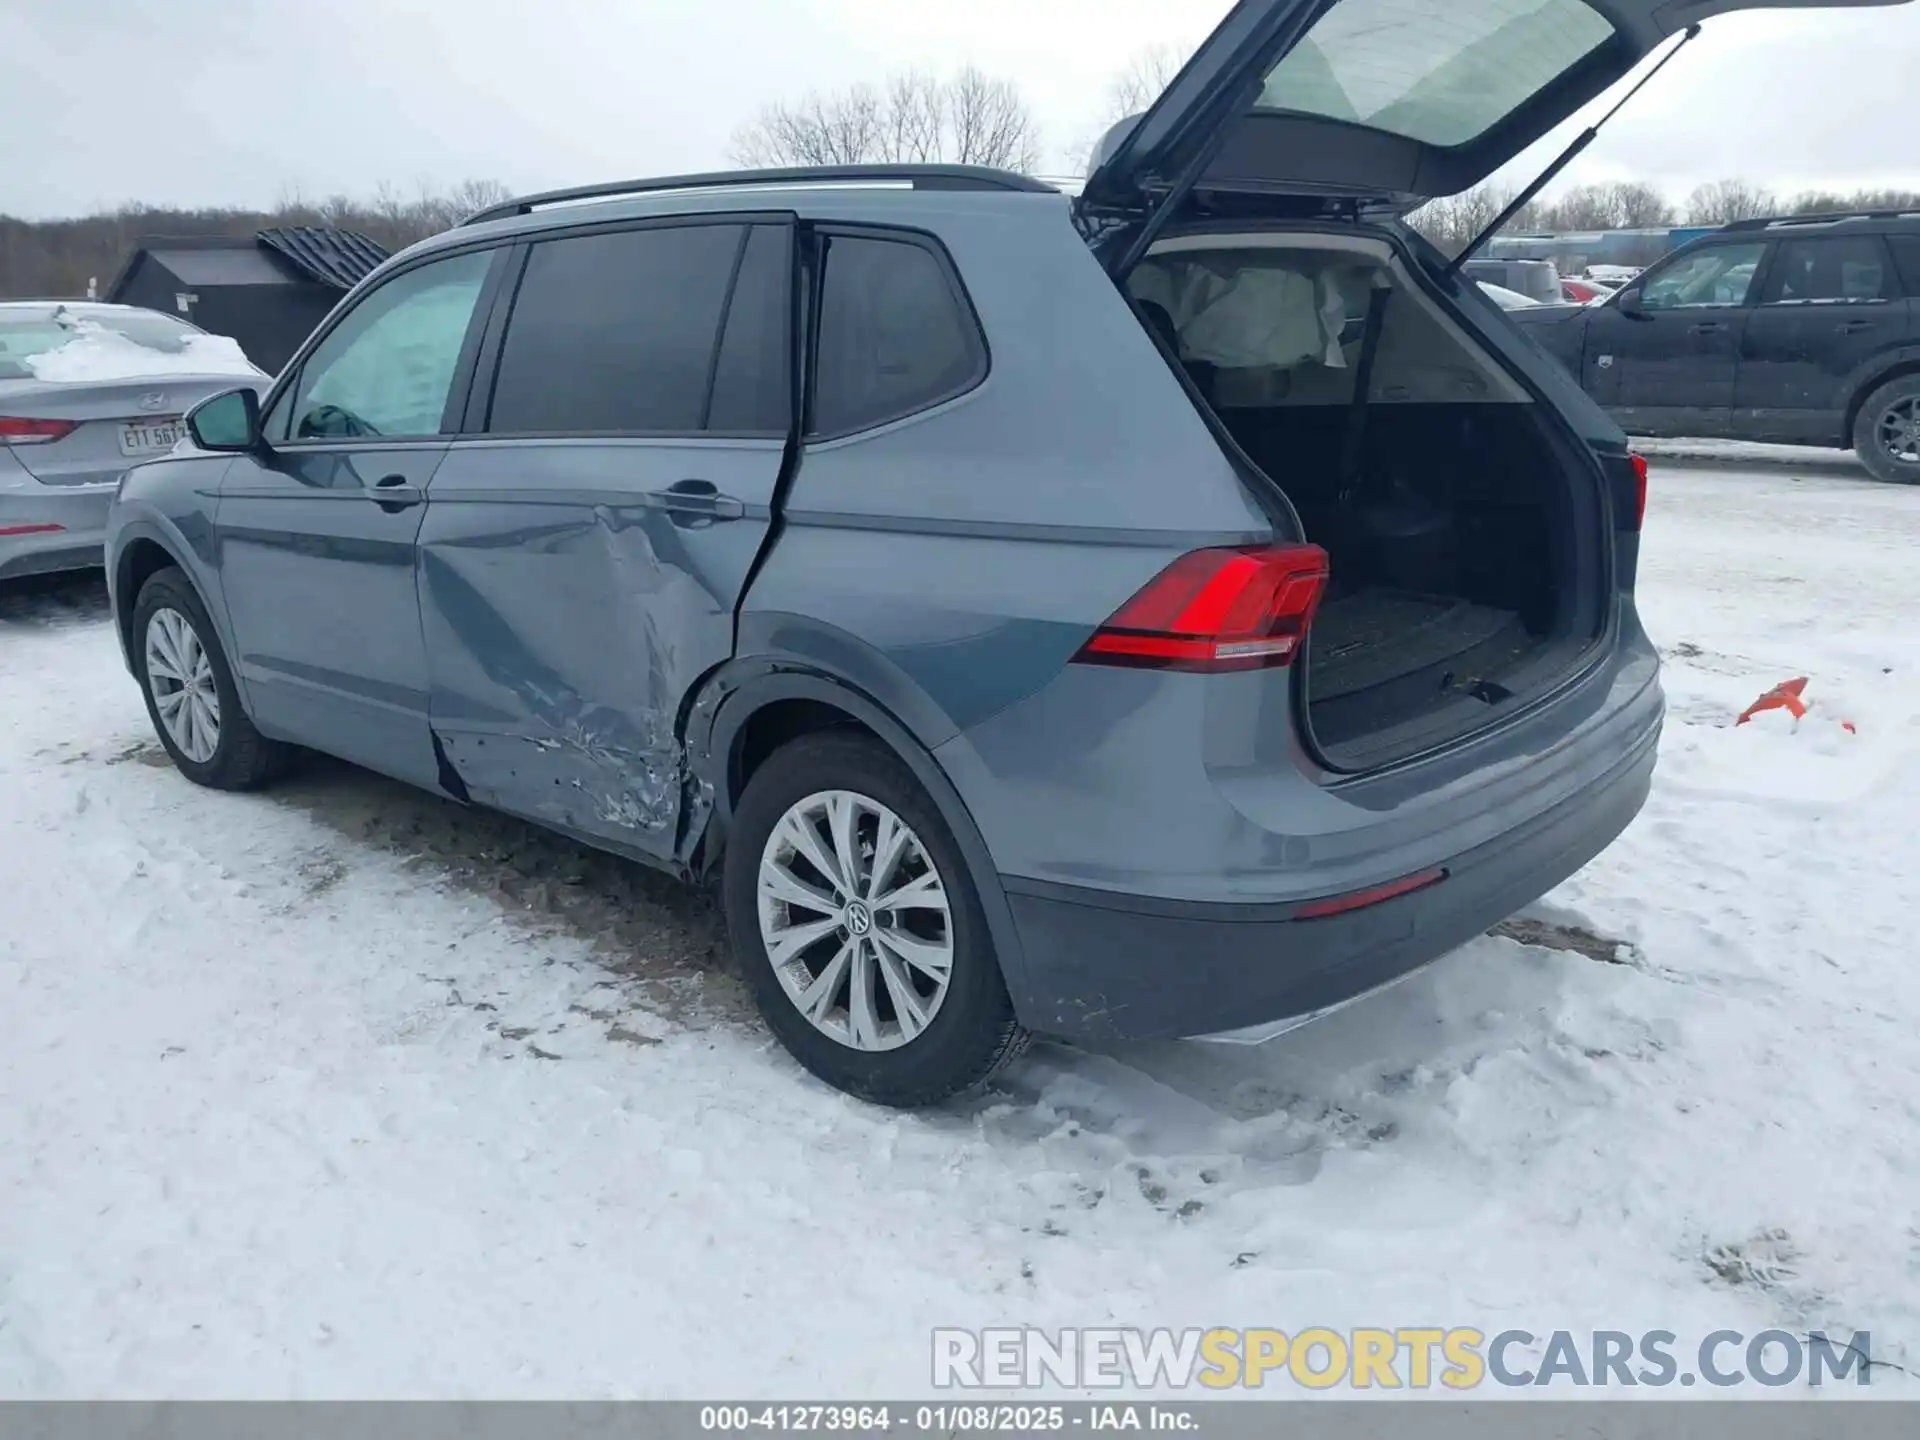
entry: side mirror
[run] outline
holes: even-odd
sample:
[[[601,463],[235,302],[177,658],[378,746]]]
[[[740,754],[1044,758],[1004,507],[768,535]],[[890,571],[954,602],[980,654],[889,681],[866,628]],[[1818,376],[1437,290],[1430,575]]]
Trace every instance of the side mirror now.
[[[1637,286],[1623,289],[1616,295],[1616,305],[1620,313],[1630,318],[1643,318],[1645,313],[1641,300],[1641,290]]]
[[[264,447],[258,393],[250,387],[242,387],[215,395],[201,402],[186,414],[185,423],[196,445],[201,449],[216,452],[253,452]]]

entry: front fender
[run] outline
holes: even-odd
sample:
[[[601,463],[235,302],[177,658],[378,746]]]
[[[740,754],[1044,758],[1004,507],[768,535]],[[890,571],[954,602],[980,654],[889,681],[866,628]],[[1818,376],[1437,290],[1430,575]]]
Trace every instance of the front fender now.
[[[116,634],[131,671],[131,639],[128,629],[137,595],[129,592],[128,565],[134,547],[142,541],[158,546],[186,574],[204,604],[224,653],[233,658],[235,651],[218,571],[218,554],[214,519],[219,483],[230,461],[225,457],[214,463],[201,458],[146,464],[129,472],[109,511],[105,539],[106,574]],[[235,682],[244,704],[248,697],[235,665]]]

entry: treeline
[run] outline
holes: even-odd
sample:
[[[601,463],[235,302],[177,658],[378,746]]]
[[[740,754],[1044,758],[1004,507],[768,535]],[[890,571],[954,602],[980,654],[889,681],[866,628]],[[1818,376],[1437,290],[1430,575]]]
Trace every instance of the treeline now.
[[[394,252],[456,224],[472,213],[507,198],[508,188],[494,181],[470,180],[443,191],[424,186],[409,196],[384,187],[367,200],[338,195],[315,203],[295,195],[269,210],[222,208],[183,210],[135,204],[85,218],[33,221],[0,215],[0,298],[84,297],[92,281],[104,292],[140,238],[246,235],[271,226],[327,224],[359,231]],[[950,81],[898,75],[884,90],[861,90],[769,108],[735,135],[734,154],[744,164],[852,163],[863,160],[958,160],[1030,170],[1038,147],[1037,131],[1017,94],[1002,83],[964,70]],[[1893,189],[1781,194],[1742,179],[1726,179],[1698,186],[1679,200],[1643,181],[1586,184],[1528,203],[1505,227],[1506,234],[1720,225],[1763,216],[1873,209],[1920,209],[1920,191]],[[1411,222],[1446,253],[1454,254],[1495,220],[1515,191],[1489,183],[1414,211]],[[1667,249],[1658,241],[1637,262],[1649,263]]]
[[[101,297],[139,239],[150,237],[248,236],[267,227],[324,224],[360,231],[392,252],[453,226],[472,213],[507,198],[507,187],[493,181],[469,180],[444,191],[423,186],[411,196],[383,188],[366,201],[338,195],[315,203],[292,195],[270,210],[224,208],[185,210],[135,204],[85,218],[35,221],[0,215],[0,298],[77,298],[86,296],[90,282],[97,283]]]
[[[1765,187],[1738,178],[1700,184],[1679,203],[1656,186],[1639,181],[1580,185],[1549,199],[1537,199],[1521,209],[1503,230],[1519,234],[1728,224],[1745,219],[1871,209],[1920,209],[1920,191],[1863,189],[1850,192],[1807,191],[1784,197]],[[1487,227],[1512,200],[1516,191],[1490,183],[1455,196],[1437,200],[1413,214],[1412,223],[1441,249],[1454,254]]]

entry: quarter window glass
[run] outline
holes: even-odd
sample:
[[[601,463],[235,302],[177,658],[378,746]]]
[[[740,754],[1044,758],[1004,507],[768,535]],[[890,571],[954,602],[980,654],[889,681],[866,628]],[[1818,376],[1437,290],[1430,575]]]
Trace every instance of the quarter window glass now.
[[[789,285],[789,232],[786,227],[763,225],[754,227],[734,287],[716,369],[708,428],[718,432],[786,433],[791,407]]]
[[[828,242],[820,312],[812,434],[837,434],[870,427],[929,407],[972,387],[985,372],[985,350],[970,310],[956,292],[940,259],[921,244],[862,236],[834,236]]]
[[[322,341],[303,365],[290,413],[292,440],[374,437],[402,438],[438,435],[460,355],[493,254],[475,252],[424,265],[397,276],[366,297]],[[269,421],[268,434],[285,435],[283,415]]]
[[[1782,242],[1769,282],[1766,304],[1859,303],[1890,299],[1893,294],[1886,255],[1877,239],[1867,236]]]
[[[1764,244],[1720,246],[1694,253],[1679,260],[1647,281],[1641,293],[1642,309],[1655,310],[1704,306],[1738,306],[1745,303],[1764,250]]]
[[[696,433],[703,429],[721,317],[745,229],[738,225],[698,225],[643,229],[557,239],[534,245],[515,301],[502,348],[488,425],[490,432],[506,434]]]
[[[1888,242],[1896,263],[1904,293],[1909,296],[1920,296],[1920,235],[1890,236]]]

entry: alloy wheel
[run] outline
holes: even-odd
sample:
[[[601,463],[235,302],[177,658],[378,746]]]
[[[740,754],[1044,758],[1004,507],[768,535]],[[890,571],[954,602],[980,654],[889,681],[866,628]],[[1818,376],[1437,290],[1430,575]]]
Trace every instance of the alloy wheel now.
[[[190,621],[173,608],[155,609],[147,624],[145,638],[145,663],[148,683],[161,723],[178,749],[192,761],[201,765],[211,760],[220,742],[220,706],[211,659]]]
[[[934,1019],[949,991],[954,957],[953,920],[944,883],[921,837],[886,805],[852,791],[834,790],[809,795],[788,808],[767,838],[758,871],[757,907],[762,941],[773,972],[789,1000],[814,1028],[849,1048],[869,1052],[896,1050],[917,1038]]]
[[[1878,438],[1883,449],[1890,458],[1902,464],[1920,466],[1920,395],[1896,401],[1882,416],[1877,428]]]

